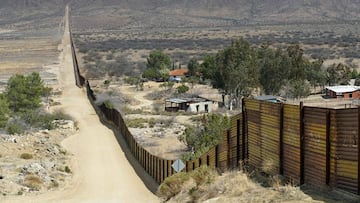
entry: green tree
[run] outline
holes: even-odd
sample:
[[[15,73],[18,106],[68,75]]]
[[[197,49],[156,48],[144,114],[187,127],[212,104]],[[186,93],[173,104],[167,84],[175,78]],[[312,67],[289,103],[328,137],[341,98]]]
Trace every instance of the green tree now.
[[[200,66],[200,71],[203,75],[204,79],[211,79],[215,78],[215,74],[216,70],[215,65],[215,57],[213,56],[207,55],[203,60],[202,64]]]
[[[190,76],[196,76],[196,74],[199,70],[199,66],[200,66],[198,62],[195,58],[191,58],[188,64],[188,73],[186,73]]]
[[[213,147],[220,143],[222,140],[223,131],[230,127],[230,121],[227,116],[223,116],[219,114],[212,114],[207,115],[202,125],[197,127],[198,128],[190,127],[186,128],[184,135],[180,136],[180,140],[184,142],[191,151],[192,157],[190,158],[196,158],[201,155],[212,147]]]
[[[156,79],[161,77],[161,74],[156,69],[148,68],[146,69],[145,69],[142,75],[143,78],[146,78],[151,80]]]
[[[51,89],[45,87],[43,81],[38,73],[33,73],[27,76],[21,75],[15,75],[10,78],[6,87],[4,95],[9,103],[9,107],[14,113],[18,112],[22,113],[34,110],[40,107],[41,99],[42,96],[47,96],[50,92]]]
[[[10,111],[8,103],[3,94],[0,94],[0,128],[5,128],[9,118],[9,115],[7,115],[11,112]]]
[[[160,51],[156,50],[157,51],[152,51],[147,58],[146,69],[143,74],[144,79],[145,78],[152,79],[160,79],[158,78],[166,79],[167,74],[171,65],[171,61],[169,56],[166,54]]]
[[[214,87],[222,90],[224,94],[229,95],[230,97],[230,103],[234,98],[236,102],[236,107],[239,102],[241,96],[249,96],[253,89],[259,85],[259,71],[257,63],[258,63],[256,51],[252,48],[248,42],[242,39],[236,41],[232,42],[231,46],[219,52],[216,56],[215,64],[216,70],[213,78],[212,79]]]
[[[360,86],[360,78],[356,78],[358,79],[355,79],[355,86]]]
[[[328,85],[333,85],[340,84],[344,85],[348,84],[348,83],[351,78],[351,72],[350,67],[347,66],[341,63],[337,64],[333,64],[327,68],[327,81]]]
[[[306,67],[308,64],[308,60],[305,60],[303,56],[303,48],[302,50],[299,44],[295,44],[297,45],[292,45],[287,48],[287,52],[290,60],[290,66],[288,67],[289,71],[289,80],[305,80],[306,78]]]
[[[324,69],[322,67],[323,62],[322,60],[319,60],[312,62],[310,66],[306,69],[306,77],[310,84],[315,88],[317,87],[315,86],[324,86],[326,82],[326,73]]]
[[[187,92],[188,90],[189,92],[189,87],[183,84],[179,86],[175,89],[177,89],[177,93],[179,94],[183,94]]]
[[[258,55],[260,75],[260,83],[265,93],[266,94],[277,95],[285,84],[288,78],[288,72],[286,71],[290,63],[289,64],[288,56],[280,49],[275,50],[275,51],[267,46],[258,49]]]
[[[289,80],[288,91],[287,90],[288,97],[298,99],[303,97],[307,97],[310,93],[310,88],[308,84],[305,80],[291,80],[290,82]]]

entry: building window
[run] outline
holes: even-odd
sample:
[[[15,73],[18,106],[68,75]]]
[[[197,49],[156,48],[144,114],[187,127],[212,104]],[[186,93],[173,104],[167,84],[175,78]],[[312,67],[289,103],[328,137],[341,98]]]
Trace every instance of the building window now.
[[[352,98],[352,93],[350,93],[349,96],[349,98]]]

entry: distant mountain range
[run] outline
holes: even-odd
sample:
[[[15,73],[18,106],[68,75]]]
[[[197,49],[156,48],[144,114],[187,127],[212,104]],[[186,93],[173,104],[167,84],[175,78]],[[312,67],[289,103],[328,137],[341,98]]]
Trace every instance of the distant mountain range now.
[[[312,23],[340,21],[360,21],[360,0],[0,0],[0,19],[4,14],[9,13],[9,9],[14,11],[23,10],[36,8],[39,12],[43,10],[57,10],[64,7],[70,1],[75,13],[83,15],[91,15],[99,12],[103,9],[120,9],[124,11],[146,12],[148,16],[161,14],[166,15],[182,15],[186,17],[194,17],[206,19],[214,19],[230,21],[234,24],[272,24],[295,23]]]

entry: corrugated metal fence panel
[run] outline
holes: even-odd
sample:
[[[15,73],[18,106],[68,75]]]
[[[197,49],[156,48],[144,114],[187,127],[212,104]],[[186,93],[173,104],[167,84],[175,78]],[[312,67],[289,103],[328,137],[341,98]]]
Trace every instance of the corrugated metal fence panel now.
[[[304,159],[304,180],[306,184],[314,185],[319,186],[326,186],[326,109],[315,108],[311,107],[304,107],[304,140],[305,144]]]
[[[337,110],[334,109],[330,110],[330,180],[329,185],[332,187],[336,187],[336,178],[337,180],[336,174],[337,154],[336,156],[337,146],[337,132],[336,121],[337,123],[336,115],[336,111]]]
[[[245,99],[245,104],[246,110],[260,111],[260,102],[258,100],[250,99]]]
[[[337,158],[335,170],[336,176],[336,181],[337,187],[357,194],[358,180],[358,122],[358,109],[343,109],[341,110],[336,110],[336,115],[337,141],[336,152]]]
[[[218,146],[218,168],[222,171],[224,172],[225,171],[228,169],[228,151],[227,134],[228,136],[227,131],[224,131],[222,137],[223,135],[223,139],[222,141]]]
[[[216,166],[216,162],[215,164],[216,158],[216,152],[215,154],[216,150],[214,146],[208,153],[209,159],[209,165],[210,167],[214,167],[215,168]]]
[[[267,173],[272,175],[279,174],[280,162],[280,155],[279,157],[280,147],[280,105],[276,103],[266,102],[261,102],[260,108],[261,110],[261,123],[260,127],[261,137],[261,145],[262,149],[261,154],[261,158],[262,170]]]
[[[248,152],[248,163],[252,166],[256,168],[260,168],[261,166],[261,155],[262,147],[260,125],[261,122],[260,117],[260,102],[256,100],[246,100],[245,105],[247,122]]]
[[[238,160],[240,160],[241,152],[241,147],[242,145],[240,136],[242,132],[241,133],[242,127],[241,129],[242,119],[242,114],[239,114],[232,117],[231,118],[230,138],[229,149],[229,155],[230,161],[229,159],[230,168],[236,168],[238,165]]]
[[[292,180],[297,184],[300,183],[300,111],[299,106],[293,105],[284,105],[284,110],[283,143],[283,170],[284,176]]]

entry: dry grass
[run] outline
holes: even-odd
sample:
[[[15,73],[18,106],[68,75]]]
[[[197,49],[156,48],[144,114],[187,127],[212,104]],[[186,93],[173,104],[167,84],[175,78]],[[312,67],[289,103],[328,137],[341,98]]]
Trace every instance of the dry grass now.
[[[269,187],[265,187],[251,179],[248,174],[241,171],[233,171],[227,172],[219,176],[216,171],[208,167],[202,167],[190,173],[180,173],[166,179],[159,189],[158,194],[164,201],[171,202],[206,202],[210,203],[219,202],[287,202],[316,202],[309,196],[305,194],[297,187],[290,185],[284,185],[279,177],[275,176],[268,176],[268,182],[274,184]]]
[[[186,198],[191,199],[196,199],[198,191],[202,191],[202,187],[209,184],[213,182],[218,175],[216,171],[212,168],[205,166],[201,167],[188,173],[184,172],[178,173],[166,179],[160,186],[158,190],[157,194],[162,200],[166,201],[178,194],[186,193],[191,196]]]
[[[22,153],[20,156],[20,158],[28,160],[28,159],[32,159],[33,157],[33,155],[28,153]]]
[[[40,177],[32,174],[30,174],[25,177],[23,185],[31,189],[32,190],[33,190],[37,191],[41,189],[43,182]]]

